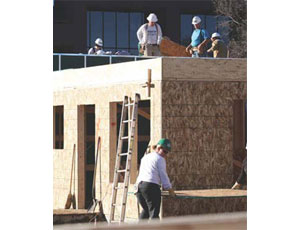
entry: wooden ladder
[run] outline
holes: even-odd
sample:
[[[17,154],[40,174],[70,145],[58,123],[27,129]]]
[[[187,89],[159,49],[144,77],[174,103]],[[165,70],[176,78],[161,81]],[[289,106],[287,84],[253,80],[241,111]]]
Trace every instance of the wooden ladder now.
[[[135,136],[135,130],[138,111],[138,103],[140,99],[140,95],[136,93],[133,101],[127,96],[124,97],[122,108],[119,133],[117,151],[115,167],[114,172],[114,178],[112,188],[111,209],[110,207],[109,223],[118,222],[124,222],[126,209],[127,197],[128,190],[130,178],[131,163],[131,159],[133,151],[134,142]],[[123,190],[122,203],[117,205],[117,196],[118,190]],[[117,206],[121,208],[120,216],[120,220],[115,220],[115,209]],[[128,140],[128,148],[127,152],[122,153],[123,140]],[[126,165],[125,169],[121,168],[121,156],[127,156]],[[125,173],[124,179],[124,183],[118,183],[120,173]],[[128,136],[124,136],[125,126],[127,122],[128,126]]]

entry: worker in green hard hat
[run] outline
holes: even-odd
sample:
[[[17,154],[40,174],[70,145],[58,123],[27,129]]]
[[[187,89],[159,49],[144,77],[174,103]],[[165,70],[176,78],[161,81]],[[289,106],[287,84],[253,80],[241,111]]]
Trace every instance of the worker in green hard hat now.
[[[161,199],[161,193],[160,186],[161,184],[163,189],[169,191],[170,196],[175,197],[175,193],[173,189],[166,171],[166,163],[165,159],[171,150],[171,144],[170,140],[166,139],[161,139],[153,149],[154,151],[150,153],[145,155],[141,160],[141,164],[138,177],[136,182],[138,189],[136,195],[139,202],[143,209],[139,217],[139,219],[159,218]]]

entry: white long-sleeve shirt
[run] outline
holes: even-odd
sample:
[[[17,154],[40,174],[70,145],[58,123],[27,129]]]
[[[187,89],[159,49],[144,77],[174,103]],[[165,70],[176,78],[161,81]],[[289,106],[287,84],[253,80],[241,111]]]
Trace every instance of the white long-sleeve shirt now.
[[[160,44],[162,39],[162,31],[160,25],[156,23],[156,26],[150,26],[146,23],[139,28],[137,32],[137,37],[139,41],[140,44]],[[157,29],[156,31],[156,27],[157,25]],[[147,26],[147,31],[146,29]]]
[[[142,181],[154,183],[159,185],[161,184],[163,188],[164,189],[168,190],[168,189],[172,188],[169,178],[166,171],[166,162],[164,158],[154,151],[154,152],[147,154],[142,158],[139,173],[136,184],[138,184]]]

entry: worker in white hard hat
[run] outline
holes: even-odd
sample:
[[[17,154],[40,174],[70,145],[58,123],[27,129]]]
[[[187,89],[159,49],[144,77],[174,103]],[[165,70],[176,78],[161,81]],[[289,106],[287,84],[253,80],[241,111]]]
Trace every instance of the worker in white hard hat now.
[[[204,29],[202,29],[200,28],[201,24],[201,19],[199,16],[195,16],[192,20],[192,24],[193,24],[195,29],[194,30],[191,37],[191,43],[186,47],[186,51],[193,55],[191,56],[194,57],[205,57],[206,55],[206,46],[208,43],[210,41],[208,32]]]
[[[152,13],[147,17],[148,23],[143,24],[138,30],[137,33],[137,37],[139,41],[140,53],[144,52],[144,56],[159,56],[161,55],[159,47],[160,44],[162,39],[162,31],[160,26],[157,22],[158,20],[157,16],[153,13]]]
[[[228,49],[225,43],[221,38],[221,35],[219,33],[215,32],[214,34],[213,32],[211,39],[212,43],[212,47],[206,51],[209,52],[213,52],[213,57],[216,58],[225,58],[227,57]]]
[[[103,50],[103,42],[101,38],[97,38],[95,41],[95,46],[89,49],[88,54],[102,55],[107,53]]]

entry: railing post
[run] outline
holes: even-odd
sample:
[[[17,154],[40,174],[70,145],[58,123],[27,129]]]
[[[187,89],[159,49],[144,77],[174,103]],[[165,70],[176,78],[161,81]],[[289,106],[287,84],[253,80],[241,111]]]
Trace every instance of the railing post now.
[[[86,68],[86,63],[87,59],[86,61],[87,56],[85,54],[84,56],[84,68]]]
[[[61,55],[58,55],[59,59],[58,68],[59,72],[61,69]]]
[[[112,56],[110,54],[109,59],[109,64],[112,64]]]

